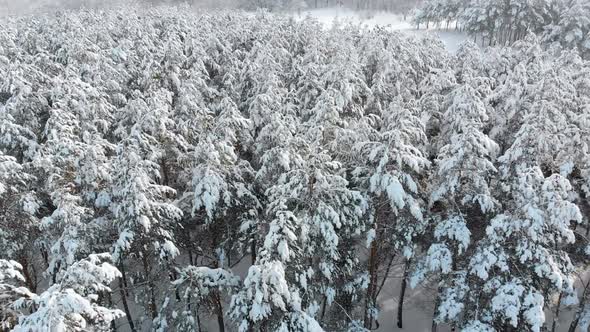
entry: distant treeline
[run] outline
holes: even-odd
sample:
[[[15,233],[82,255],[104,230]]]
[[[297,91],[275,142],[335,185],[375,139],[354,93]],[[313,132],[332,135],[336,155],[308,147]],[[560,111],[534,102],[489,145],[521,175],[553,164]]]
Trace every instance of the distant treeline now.
[[[534,0],[530,1],[508,0],[428,0],[416,11],[414,19],[418,27],[422,25],[429,26],[433,25],[446,28],[453,27],[464,30],[474,37],[479,43],[487,45],[504,45],[511,44],[531,33],[541,36],[544,41],[551,44],[556,44],[569,48],[577,48],[583,55],[590,56],[590,0],[552,0],[546,1]]]
[[[306,0],[307,6],[313,8],[324,7],[343,6],[354,9],[361,10],[382,10],[398,12],[406,12],[414,8],[422,2],[421,0]]]
[[[344,7],[356,10],[370,10],[389,11],[401,13],[408,13],[418,5],[422,3],[422,0],[24,0],[20,1],[6,0],[0,0],[0,14],[4,14],[30,12],[42,10],[67,9],[82,8],[93,8],[110,7],[124,4],[135,3],[148,3],[152,4],[175,3],[186,3],[193,6],[208,8],[238,8],[250,10],[254,10],[264,8],[273,11],[296,10],[311,9],[333,7]]]

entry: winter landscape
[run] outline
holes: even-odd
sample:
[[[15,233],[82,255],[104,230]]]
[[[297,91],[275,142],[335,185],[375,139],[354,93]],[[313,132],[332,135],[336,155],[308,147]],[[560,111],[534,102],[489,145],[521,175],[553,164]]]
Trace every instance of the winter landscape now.
[[[304,332],[433,331],[491,332],[496,331],[589,331],[590,319],[590,0],[196,0],[192,1],[0,0],[0,331],[45,332],[85,331]]]

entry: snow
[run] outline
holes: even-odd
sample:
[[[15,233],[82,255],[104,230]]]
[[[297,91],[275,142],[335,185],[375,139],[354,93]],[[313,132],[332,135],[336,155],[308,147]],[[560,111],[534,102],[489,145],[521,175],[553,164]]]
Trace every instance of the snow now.
[[[393,31],[399,31],[409,35],[413,35],[420,36],[430,34],[438,36],[444,44],[449,52],[453,53],[457,51],[462,43],[468,38],[465,33],[452,30],[443,30],[435,28],[425,29],[424,28],[418,29],[412,24],[409,16],[404,19],[403,15],[386,12],[373,12],[375,13],[353,11],[352,9],[335,7],[336,8],[326,8],[303,11],[299,14],[295,14],[296,19],[303,19],[310,17],[316,20],[327,28],[331,28],[334,25],[335,21],[344,23],[348,22],[362,26],[368,29],[379,27],[383,27],[388,30]]]
[[[261,46],[239,38],[255,32],[252,28],[240,30],[250,17],[206,18],[213,24],[202,36],[214,36],[219,21],[231,26],[205,49],[196,46],[192,54],[213,66],[211,84],[221,90],[204,92],[185,74],[196,74],[194,82],[202,81],[200,66],[180,73],[176,57],[184,52],[172,40],[162,47],[160,33],[140,39],[157,43],[144,53],[156,53],[153,72],[135,64],[144,54],[124,43],[110,43],[90,60],[116,65],[125,60],[131,75],[169,79],[139,91],[132,82],[95,81],[136,100],[111,105],[115,118],[96,113],[98,131],[116,130],[105,148],[99,134],[83,128],[82,140],[72,135],[92,114],[80,110],[93,103],[98,91],[77,95],[90,84],[57,76],[50,85],[39,81],[40,89],[9,101],[20,122],[34,122],[35,117],[17,111],[30,109],[28,94],[54,95],[58,109],[41,113],[50,117],[38,147],[32,147],[37,138],[17,128],[18,146],[9,127],[2,152],[16,155],[0,165],[0,192],[29,193],[27,172],[40,175],[39,197],[16,199],[13,211],[40,215],[44,242],[50,250],[51,268],[58,278],[35,301],[58,301],[72,320],[86,325],[81,314],[95,309],[116,318],[122,313],[95,307],[99,291],[112,291],[115,304],[127,293],[111,282],[121,274],[97,255],[74,265],[74,258],[96,251],[95,238],[116,243],[108,248],[130,280],[131,315],[141,331],[154,327],[138,298],[151,288],[164,303],[159,329],[179,329],[177,319],[183,319],[183,303],[173,300],[172,288],[208,302],[209,289],[223,291],[224,313],[229,311],[242,330],[257,329],[268,317],[281,316],[268,330],[291,331],[319,331],[328,318],[316,319],[324,298],[338,311],[339,292],[363,293],[369,285],[366,246],[392,240],[397,260],[390,271],[376,308],[366,308],[380,322],[378,331],[393,331],[401,280],[410,273],[421,283],[407,292],[404,308],[405,331],[430,331],[436,298],[439,320],[449,322],[471,308],[463,302],[467,290],[478,293],[483,282],[485,302],[494,296],[489,313],[536,331],[553,316],[543,307],[556,301],[556,291],[543,296],[531,281],[539,279],[574,294],[573,265],[556,249],[575,240],[569,222],[583,219],[572,198],[568,174],[578,169],[578,159],[555,157],[551,149],[564,148],[563,155],[574,156],[575,139],[552,145],[560,136],[552,132],[544,113],[564,108],[548,91],[532,98],[533,108],[507,157],[495,162],[497,146],[480,131],[489,109],[477,99],[489,95],[484,83],[466,90],[470,99],[455,98],[451,111],[443,115],[456,85],[471,85],[470,70],[493,81],[502,69],[479,61],[496,61],[496,49],[490,49],[491,60],[470,43],[453,58],[430,39],[419,44],[397,37],[441,33],[435,30],[414,30],[407,21],[393,14],[380,13],[370,16],[341,9],[312,11],[327,30],[318,32],[317,25],[301,25],[294,39],[291,30],[274,35],[276,25],[253,20],[254,29],[264,28],[257,42],[273,37],[296,50],[300,39],[310,50],[302,60],[275,47],[275,40]],[[381,26],[395,32],[387,46],[376,38],[370,38],[357,54],[354,49],[358,30],[329,30],[335,19],[349,21],[369,29]],[[299,93],[286,80],[300,75],[319,81],[303,85],[302,109],[289,106],[290,92]],[[479,228],[464,220],[458,204],[494,213]],[[440,115],[443,119],[440,141],[427,143],[424,119]],[[503,197],[503,190],[490,194],[488,173],[497,183],[495,164],[516,182],[498,184],[514,197]],[[439,186],[445,186],[434,197],[449,211],[435,212],[421,200]],[[181,37],[199,34],[178,24],[170,20],[136,21],[180,29]],[[0,263],[0,279],[19,275],[20,265],[10,261]],[[390,93],[411,98],[425,96],[423,106],[409,101],[397,105]],[[169,284],[166,260],[176,255],[175,283]],[[552,80],[530,75],[531,94]],[[365,91],[373,94],[371,114],[362,119]],[[483,321],[469,321],[469,331],[490,330]],[[206,330],[216,331],[208,305],[204,316]],[[219,83],[229,78],[248,83],[236,89]],[[386,219],[372,209],[384,195]],[[551,67],[558,62],[544,60],[544,54],[530,66]],[[562,172],[547,179],[537,164]],[[50,197],[55,209],[40,209],[42,197]],[[240,101],[247,96],[244,118],[232,98]],[[21,166],[19,162],[26,151],[40,150]],[[137,257],[149,258],[150,265],[165,268],[160,275]],[[252,239],[257,252],[252,263],[247,250]],[[566,308],[560,318],[565,328],[572,313]],[[376,272],[383,273],[387,257],[380,256]],[[327,86],[315,97],[308,85]],[[170,105],[180,89],[180,108]],[[433,236],[424,246],[414,237]],[[524,93],[508,106],[523,105]],[[397,40],[411,51],[390,47]],[[507,128],[498,135],[516,134],[517,129]],[[350,142],[361,142],[358,149],[347,150]],[[25,38],[9,31],[7,40]],[[36,316],[54,309],[45,304]],[[108,20],[117,28],[121,16]],[[506,126],[513,114],[497,122]],[[567,126],[556,120],[556,132]],[[541,144],[530,144],[540,132]],[[571,136],[582,137],[586,131],[578,130]],[[431,169],[428,156],[437,154]],[[15,168],[24,175],[13,180]],[[79,294],[84,287],[97,292]],[[111,218],[115,227],[103,228]],[[296,27],[286,18],[285,28]],[[31,22],[31,31],[37,31],[37,22]],[[470,126],[458,125],[464,117]],[[24,59],[36,64],[37,56]],[[364,58],[366,49],[376,50]],[[573,296],[563,301],[575,304]],[[55,325],[68,328],[63,320]],[[251,100],[252,95],[269,97]],[[276,79],[285,70],[285,79]],[[565,118],[557,113],[550,118]]]

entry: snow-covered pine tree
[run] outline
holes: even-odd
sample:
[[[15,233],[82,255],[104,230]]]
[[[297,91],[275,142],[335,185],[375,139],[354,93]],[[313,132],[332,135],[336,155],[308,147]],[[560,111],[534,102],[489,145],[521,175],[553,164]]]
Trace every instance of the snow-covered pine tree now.
[[[477,315],[471,315],[470,319],[482,322],[493,328],[498,329],[521,326],[526,326],[532,330],[539,331],[545,322],[545,308],[551,304],[547,300],[555,293],[571,294],[573,290],[573,266],[567,253],[562,248],[564,244],[573,243],[575,237],[569,223],[581,221],[579,209],[569,201],[571,186],[564,176],[554,174],[546,178],[539,167],[528,168],[516,165],[514,183],[511,187],[512,193],[512,203],[504,205],[504,212],[493,218],[486,230],[487,237],[478,244],[470,263],[470,272],[484,283],[476,297],[479,310]]]
[[[20,298],[31,297],[34,295],[25,287],[20,287],[19,284],[27,282],[22,273],[23,266],[16,262],[17,261],[0,259],[0,293],[1,299],[0,304],[3,308],[0,312],[0,328],[7,330],[12,329],[17,322],[20,315],[18,309],[13,307],[13,302]]]
[[[360,236],[363,231],[364,198],[357,192],[347,188],[348,183],[341,175],[341,165],[333,160],[323,151],[313,150],[315,146],[301,145],[299,149],[301,164],[295,164],[279,176],[275,185],[267,189],[268,203],[265,215],[270,221],[264,243],[257,257],[256,263],[250,268],[242,289],[232,300],[232,314],[238,321],[242,331],[255,326],[264,329],[280,329],[308,331],[322,330],[314,316],[321,318],[333,304],[336,297],[344,296],[351,291],[346,289],[345,282],[351,279],[352,267],[356,264],[350,240]]]
[[[122,273],[120,286],[127,288],[127,284],[140,284],[143,291],[136,294],[144,298],[146,305],[146,313],[156,318],[158,314],[157,305],[157,289],[155,283],[160,274],[168,275],[167,265],[180,253],[173,238],[177,228],[177,223],[183,216],[182,210],[171,204],[169,199],[176,193],[172,188],[156,183],[160,177],[159,165],[153,161],[154,155],[158,153],[157,144],[152,136],[145,134],[137,124],[131,128],[129,136],[118,145],[116,158],[113,165],[114,179],[110,194],[111,200],[112,222],[117,234],[113,247],[113,256]],[[138,269],[131,271],[131,266]]]
[[[580,209],[570,201],[573,189],[567,178],[567,172],[559,174],[561,166],[568,163],[567,159],[576,153],[567,152],[577,129],[568,119],[570,113],[567,108],[569,102],[567,83],[560,81],[559,76],[549,70],[548,77],[536,86],[536,95],[513,144],[499,160],[501,174],[498,193],[502,207],[486,228],[486,237],[479,242],[471,259],[469,271],[483,282],[481,293],[477,295],[480,315],[470,318],[497,329],[523,325],[538,331],[545,323],[544,309],[553,307],[552,296],[566,297],[573,292],[573,275],[574,267],[565,246],[575,242],[572,222],[581,222]],[[563,93],[555,94],[556,89]],[[561,302],[554,304],[559,307]]]
[[[39,295],[20,289],[14,290],[24,296],[17,299],[12,305],[14,309],[24,312],[29,311],[31,312],[20,316],[18,322],[11,330],[18,331],[47,330],[54,329],[72,331],[83,331],[87,330],[102,331],[110,331],[112,321],[124,315],[122,311],[115,309],[110,309],[102,305],[105,296],[111,292],[109,286],[121,273],[109,262],[111,254],[92,254],[86,258],[78,261],[59,273],[55,283]],[[13,272],[12,277],[20,277]]]
[[[239,286],[239,278],[228,271],[220,268],[213,269],[201,266],[193,266],[189,265],[179,270],[178,279],[174,280],[173,284],[176,290],[176,300],[170,297],[166,297],[160,310],[160,314],[154,321],[154,331],[167,331],[170,329],[174,329],[182,331],[202,331],[205,321],[201,322],[203,312],[207,315],[213,310],[218,316],[217,308],[221,305],[220,293],[227,293],[231,295]],[[222,317],[218,322],[218,327],[220,331],[224,331],[225,327]]]
[[[367,268],[369,276],[367,294],[365,300],[364,328],[370,329],[377,318],[378,309],[376,301],[380,291],[395,257],[402,257],[409,263],[414,255],[415,246],[414,239],[423,232],[425,224],[422,199],[424,196],[420,178],[431,163],[426,159],[423,149],[426,143],[424,127],[417,115],[418,111],[411,103],[405,104],[399,99],[391,103],[383,113],[381,122],[367,138],[369,140],[359,143],[355,146],[359,159],[359,166],[354,170],[355,176],[367,192],[371,200],[372,228],[368,233],[367,246],[371,248]]]
[[[435,310],[434,324],[445,323],[461,327],[465,324],[461,320],[466,316],[462,311],[469,308],[473,299],[469,297],[471,287],[478,288],[468,282],[468,267],[472,241],[476,242],[484,237],[490,214],[499,206],[492,192],[492,179],[496,171],[494,161],[499,151],[499,146],[483,132],[488,118],[486,106],[478,91],[473,87],[469,77],[463,77],[467,80],[449,94],[450,106],[444,115],[439,144],[447,144],[440,148],[436,162],[436,170],[432,175],[432,186],[430,199],[432,232],[435,239],[419,262],[412,280],[414,286],[429,273],[435,273],[438,284],[438,291]]]
[[[558,43],[562,46],[568,48],[577,49],[581,55],[587,58],[590,56],[590,18],[590,5],[587,1],[579,0],[575,0],[567,4],[559,14],[559,21],[548,27],[543,38],[548,42],[554,42]]]

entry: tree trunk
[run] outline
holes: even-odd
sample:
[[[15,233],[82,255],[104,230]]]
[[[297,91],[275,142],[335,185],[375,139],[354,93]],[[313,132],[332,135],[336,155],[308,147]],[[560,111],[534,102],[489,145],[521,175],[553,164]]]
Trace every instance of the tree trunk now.
[[[113,308],[114,306],[112,299],[112,294],[108,292],[107,299],[109,307]],[[112,320],[110,325],[110,330],[113,332],[117,332],[116,320]]]
[[[35,279],[34,281],[34,276],[31,275],[27,258],[26,259],[26,254],[24,254],[20,257],[19,262],[22,266],[22,271],[25,278],[25,283],[30,291],[34,293],[36,292],[37,284]]]
[[[193,254],[191,248],[189,247],[187,251],[188,251],[188,256],[190,265],[195,265],[194,261],[193,260]]]
[[[584,312],[587,299],[587,291],[589,290],[590,284],[590,280],[589,282],[585,284],[583,293],[581,297],[580,304],[575,315],[575,318],[570,325],[568,332],[575,332],[579,323],[580,318],[582,313]],[[584,284],[582,280],[581,282]]]
[[[577,328],[579,321],[580,318],[577,314],[576,317],[572,322],[569,327],[568,332],[575,332]]]
[[[396,256],[397,255],[392,255],[392,256],[388,264],[383,278],[378,288],[376,293],[376,297],[378,297],[386,282],[389,276],[390,271]]]
[[[147,261],[147,256],[145,252],[142,252],[142,260],[145,277],[147,281],[147,284],[149,288],[150,297],[149,302],[149,308],[152,318],[153,319],[157,318],[158,314],[157,312],[157,308],[155,296],[155,286],[150,275],[150,271],[148,262]]]
[[[556,331],[557,322],[559,318],[560,312],[560,307],[563,293],[561,292],[558,298],[556,310],[555,315],[553,318],[552,328],[551,331],[554,332]]]
[[[49,266],[48,254],[46,250],[42,249],[39,251],[41,251],[41,255],[43,259],[43,260],[45,263],[46,268],[50,267]]]
[[[56,283],[57,273],[58,273],[61,266],[61,262],[57,262],[57,264],[53,269],[51,279],[52,277],[52,285]]]
[[[222,304],[221,305],[220,296],[218,292],[215,296],[215,302],[216,310],[218,325],[218,330],[219,332],[223,332],[226,330],[225,329]]]
[[[377,284],[377,265],[378,267],[377,258],[377,238],[373,239],[371,246],[368,269],[370,279],[369,284],[367,291],[366,301],[365,305],[364,326],[367,329],[371,329],[372,323],[372,315],[370,311],[375,304],[375,296]],[[375,227],[375,234],[377,234],[377,227]]]
[[[165,158],[163,157],[162,156],[161,162],[162,178],[162,183],[164,186],[168,186],[169,184],[169,174],[168,169]]]
[[[135,328],[131,314],[129,308],[127,300],[126,277],[124,267],[122,263],[119,265],[119,269],[121,273],[121,277],[119,278],[119,282],[120,294],[123,305],[124,310],[129,326],[130,330],[133,332],[137,332]]]
[[[251,244],[251,262],[253,266],[256,262],[256,242],[254,239]]]
[[[178,274],[176,270],[172,267],[170,267],[170,275],[172,280],[171,281],[173,282],[178,279]],[[178,302],[182,301],[181,300],[180,292],[179,291],[178,287],[175,287],[175,297]]]
[[[324,300],[322,306],[321,319],[322,320],[323,320],[325,315],[327,304],[327,297],[324,297]]]
[[[200,332],[202,331],[200,317],[198,311],[198,306],[195,311],[195,317],[197,325],[197,331]]]
[[[441,289],[440,284],[441,280],[438,280],[438,283],[436,297],[434,304],[434,311],[433,315],[431,331],[434,332],[438,331],[437,330],[437,325],[438,325],[436,321],[437,311],[439,303],[440,298],[439,297],[440,292],[441,294]]]
[[[411,263],[411,259],[406,259],[403,278],[401,284],[400,294],[399,301],[397,316],[397,324],[398,328],[402,329],[403,327],[403,307],[406,289],[407,287],[407,281],[409,273],[409,267]]]

